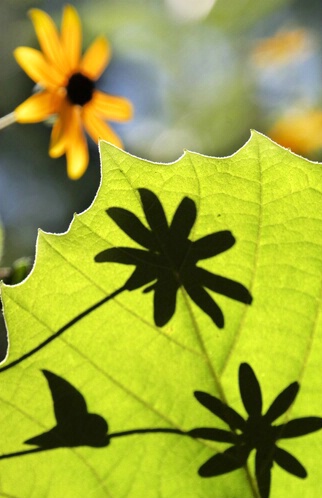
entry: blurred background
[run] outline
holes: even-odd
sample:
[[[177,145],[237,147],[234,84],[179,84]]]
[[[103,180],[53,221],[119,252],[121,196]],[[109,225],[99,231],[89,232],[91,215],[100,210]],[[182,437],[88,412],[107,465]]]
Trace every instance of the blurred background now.
[[[170,162],[180,157],[184,149],[215,156],[231,155],[248,140],[251,127],[270,136],[276,141],[313,160],[322,160],[322,2],[318,0],[176,0],[82,0],[72,3],[77,8],[83,23],[84,49],[98,34],[104,34],[110,40],[113,50],[113,58],[97,86],[105,92],[127,97],[134,103],[135,115],[131,122],[113,126],[124,141],[126,150],[135,155],[155,161]],[[1,266],[11,266],[16,259],[27,256],[33,260],[38,227],[54,233],[67,230],[74,212],[81,212],[90,205],[99,185],[99,158],[96,144],[90,143],[91,162],[85,175],[78,181],[69,180],[66,174],[65,157],[51,160],[48,155],[50,127],[44,124],[13,125],[0,132],[0,217],[4,230],[4,242]],[[0,116],[6,115],[29,96],[33,89],[33,83],[15,62],[12,52],[19,45],[39,47],[27,13],[29,8],[37,7],[47,11],[59,25],[64,2],[57,0],[0,0]]]
[[[322,140],[322,3],[318,0],[197,0],[92,0],[74,2],[82,20],[84,33],[84,49],[99,33],[107,36],[113,48],[113,59],[97,85],[105,92],[128,97],[134,103],[135,113],[132,122],[113,125],[124,141],[126,150],[138,156],[156,161],[169,162],[179,158],[184,148],[209,155],[220,156],[232,154],[248,140],[252,128],[269,135],[275,140],[312,159],[321,159]],[[67,229],[74,213],[84,211],[92,201],[99,184],[99,160],[96,144],[90,143],[91,163],[84,177],[77,181],[69,180],[66,175],[65,158],[51,159],[48,155],[50,127],[44,124],[13,125],[0,132],[0,214],[5,234],[2,266],[9,265],[22,256],[34,256],[37,228],[53,232],[61,232]],[[64,2],[58,0],[0,0],[0,117],[8,113],[32,93],[33,83],[15,62],[12,52],[17,46],[24,45],[39,48],[28,13],[28,8],[37,7],[48,12],[59,25]]]

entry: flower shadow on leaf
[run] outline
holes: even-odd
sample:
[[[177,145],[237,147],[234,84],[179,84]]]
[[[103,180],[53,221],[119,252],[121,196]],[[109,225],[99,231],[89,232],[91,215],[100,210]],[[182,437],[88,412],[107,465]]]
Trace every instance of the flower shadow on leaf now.
[[[218,438],[217,429],[207,428],[200,428],[190,431],[191,436],[214,441],[234,443],[222,453],[215,454],[200,467],[198,472],[201,477],[212,477],[227,473],[240,468],[244,466],[252,450],[256,450],[255,463],[255,474],[261,498],[268,498],[270,493],[271,471],[274,462],[291,474],[304,479],[307,475],[306,468],[290,453],[276,445],[277,440],[307,435],[322,428],[322,417],[306,417],[295,419],[280,425],[272,425],[273,422],[287,411],[295,400],[300,387],[297,382],[292,383],[279,394],[268,409],[265,415],[262,415],[262,398],[260,386],[253,370],[247,363],[241,363],[239,370],[239,387],[242,401],[248,416],[246,420],[234,410],[219,399],[207,393],[200,391],[194,393],[197,400],[206,408],[223,421],[230,427],[230,431],[221,430]]]
[[[189,239],[190,232],[196,220],[197,214],[196,205],[192,199],[184,197],[177,209],[169,225],[163,207],[158,198],[153,192],[142,187],[139,191],[142,206],[149,228],[144,225],[134,213],[123,208],[113,207],[108,209],[107,213],[114,222],[132,239],[147,250],[128,247],[115,247],[104,250],[95,256],[95,261],[99,263],[119,263],[136,267],[124,286],[127,290],[132,291],[145,286],[144,293],[154,291],[154,320],[156,325],[160,327],[165,326],[175,313],[177,292],[180,287],[184,288],[189,296],[201,310],[205,312],[219,328],[224,328],[224,317],[220,308],[206,289],[210,290],[246,304],[251,304],[252,298],[248,290],[241,284],[228,278],[214,274],[196,265],[199,260],[211,258],[231,248],[235,243],[235,239],[230,231],[224,230],[209,234],[195,241]]]

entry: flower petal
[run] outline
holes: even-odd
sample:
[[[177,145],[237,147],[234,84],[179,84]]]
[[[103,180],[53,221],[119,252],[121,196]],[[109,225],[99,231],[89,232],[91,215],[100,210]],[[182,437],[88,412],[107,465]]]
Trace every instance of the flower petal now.
[[[99,115],[107,120],[122,122],[123,121],[127,121],[131,119],[133,115],[133,107],[130,101],[123,97],[113,96],[109,95],[97,90],[95,90],[91,101],[91,105],[95,111],[96,114]]]
[[[123,144],[121,140],[116,133],[112,130],[110,126],[104,122],[101,118],[95,115],[91,106],[89,105],[85,105],[82,110],[82,115],[84,127],[95,143],[98,143],[99,139],[103,139],[119,147],[119,148],[123,148]]]
[[[55,65],[55,67],[59,70],[67,67],[67,60],[62,47],[56,26],[51,17],[45,12],[39,9],[31,9],[29,12],[40,46],[46,58]]]
[[[51,135],[51,139],[50,143],[49,152],[50,157],[56,158],[62,156],[66,151],[66,138],[69,133],[68,128],[70,124],[72,108],[67,99],[63,99],[59,110],[57,119],[53,127]]]
[[[78,106],[70,106],[70,118],[65,130],[66,137],[66,149],[67,169],[67,173],[70,179],[79,179],[85,172],[87,168],[89,160],[88,145],[82,129],[81,110]]]
[[[36,83],[45,88],[54,89],[64,85],[66,79],[63,73],[56,69],[53,65],[47,62],[41,51],[27,47],[19,47],[14,50],[14,56],[17,62],[31,79]]]
[[[104,70],[109,62],[111,57],[111,51],[110,46],[108,42],[105,37],[97,37],[94,41],[89,47],[86,51],[82,59],[79,69],[84,75],[93,80],[97,80]]]
[[[59,157],[65,153],[65,137],[63,125],[63,120],[61,114],[57,119],[54,125],[52,130],[50,144],[49,149],[49,153],[50,157],[55,158]]]
[[[65,152],[67,161],[67,172],[70,179],[77,179],[81,177],[85,171],[87,167],[89,159],[87,143],[82,129],[81,114],[81,109],[77,106],[70,105],[67,100],[64,100],[60,108],[58,120],[54,126],[52,134],[49,152],[51,157],[58,157]]]
[[[16,121],[22,123],[33,123],[40,122],[46,119],[52,115],[57,113],[60,108],[61,102],[61,98],[56,94],[51,93],[46,91],[42,91],[35,94],[30,97],[16,108],[15,111]]]
[[[61,42],[67,58],[68,59],[69,67],[70,71],[75,71],[79,64],[81,53],[82,35],[81,24],[80,19],[76,10],[73,6],[69,5],[64,7],[62,20],[61,33]]]
[[[318,109],[303,110],[295,112],[291,111],[281,117],[267,133],[270,138],[284,147],[289,148],[295,153],[303,155],[308,155],[322,147],[322,111]]]

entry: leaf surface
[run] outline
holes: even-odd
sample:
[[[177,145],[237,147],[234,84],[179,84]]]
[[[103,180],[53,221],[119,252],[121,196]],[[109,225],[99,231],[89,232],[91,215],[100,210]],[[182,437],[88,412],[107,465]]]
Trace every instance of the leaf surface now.
[[[84,213],[76,215],[68,232],[59,236],[40,231],[34,270],[22,284],[2,287],[5,317],[10,340],[9,356],[0,368],[1,395],[0,395],[1,453],[0,457],[0,496],[60,498],[63,497],[258,498],[252,452],[246,466],[208,479],[198,474],[198,469],[214,455],[226,451],[232,444],[190,437],[186,433],[199,427],[229,431],[229,425],[199,403],[193,392],[205,392],[227,404],[246,419],[247,417],[238,386],[238,367],[246,361],[257,374],[265,413],[274,400],[290,383],[298,381],[301,387],[292,406],[278,419],[278,424],[297,417],[322,417],[322,166],[295,156],[256,132],[245,146],[232,156],[218,159],[187,152],[175,164],[150,164],[101,141],[102,182],[92,206]],[[23,443],[58,426],[46,376],[84,398],[88,412],[82,415],[86,428],[94,416],[108,423],[109,444],[37,449]],[[293,498],[317,496],[321,480],[320,458],[322,431],[279,441],[278,446],[292,454],[306,469],[308,477],[298,480],[277,465],[272,466],[270,498],[285,497],[285,488]],[[218,306],[225,320],[222,329],[212,318],[212,306]],[[184,271],[199,253],[196,267],[204,271]],[[104,263],[94,258],[114,247]],[[214,275],[225,278],[216,280],[216,292],[212,289]],[[233,298],[229,285],[239,290]],[[228,279],[228,292],[220,292]]]

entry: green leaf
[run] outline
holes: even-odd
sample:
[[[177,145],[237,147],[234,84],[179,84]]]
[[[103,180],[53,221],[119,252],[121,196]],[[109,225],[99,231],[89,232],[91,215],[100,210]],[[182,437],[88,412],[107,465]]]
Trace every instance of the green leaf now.
[[[294,498],[318,496],[320,488],[321,421],[322,293],[322,165],[299,158],[255,132],[249,142],[233,156],[219,159],[187,152],[174,164],[162,165],[140,160],[102,141],[102,183],[92,206],[80,215],[76,215],[68,232],[60,236],[39,232],[36,261],[30,276],[21,285],[2,287],[5,317],[10,337],[9,357],[0,369],[0,421],[1,425],[0,492],[2,496],[36,497],[156,497],[165,498],[258,497],[252,443],[258,450],[257,467],[263,497],[268,496],[269,468],[272,458],[271,445],[277,441],[276,460],[271,471],[271,498],[284,498],[285,491]],[[263,414],[270,410],[263,427],[278,417],[268,439],[256,429],[262,405]],[[305,419],[286,425],[290,419]],[[219,311],[225,321],[218,321]]]

